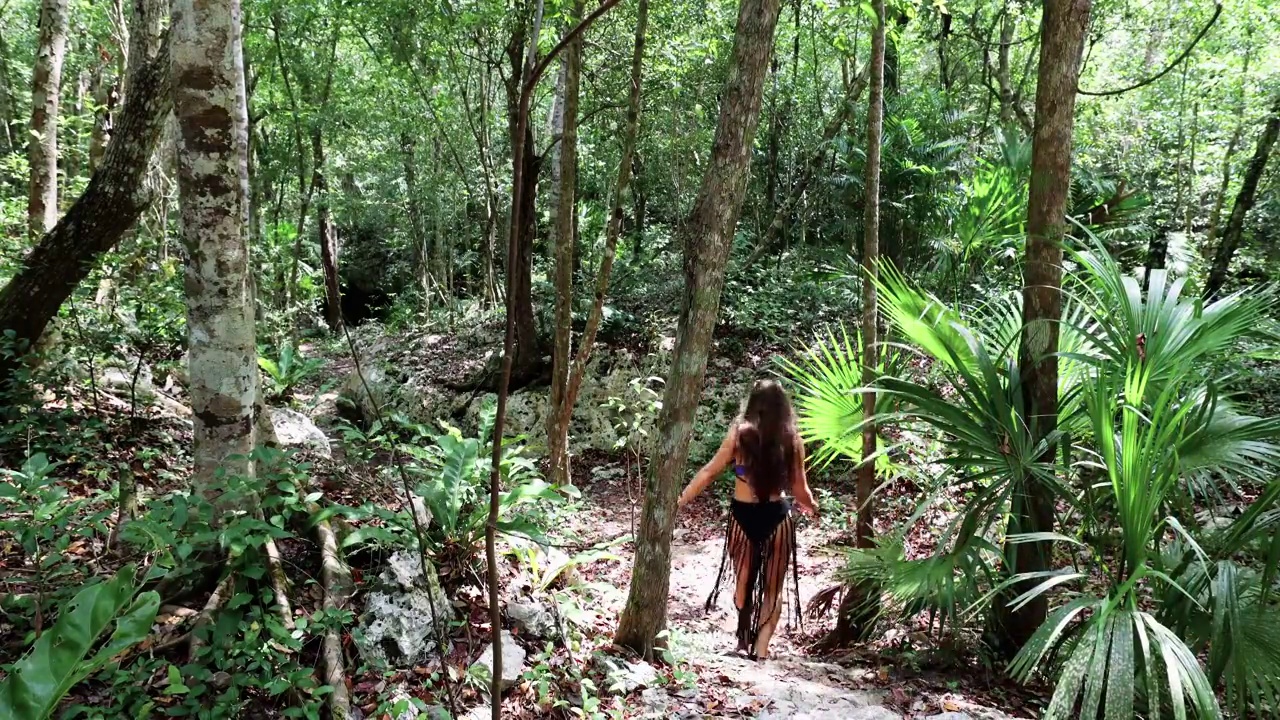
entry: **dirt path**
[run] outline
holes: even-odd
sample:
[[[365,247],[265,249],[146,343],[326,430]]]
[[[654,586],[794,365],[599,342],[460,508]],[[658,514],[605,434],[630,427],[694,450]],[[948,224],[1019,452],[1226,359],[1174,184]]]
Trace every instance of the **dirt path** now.
[[[772,659],[760,663],[726,653],[735,647],[736,616],[732,608],[732,585],[722,586],[718,603],[708,612],[704,605],[715,584],[723,555],[724,511],[720,497],[710,491],[681,513],[673,539],[668,615],[675,652],[687,669],[686,682],[645,689],[640,695],[645,717],[678,719],[716,717],[817,720],[1005,720],[1005,714],[965,702],[961,697],[936,693],[926,698],[915,692],[904,694],[883,668],[829,663],[808,654],[808,647],[829,627],[830,619],[804,617],[802,626],[786,628],[787,614],[772,642]],[[639,481],[632,477],[630,491],[621,472],[581,478],[584,505],[576,523],[579,536],[590,541],[600,541],[632,534],[632,521],[638,521]],[[814,595],[833,584],[841,559],[826,550],[837,530],[805,521],[799,531],[799,584],[802,607],[806,608]],[[617,549],[621,560],[607,565],[597,577],[617,590],[602,611],[613,622],[622,609],[630,579],[633,547],[629,544]]]

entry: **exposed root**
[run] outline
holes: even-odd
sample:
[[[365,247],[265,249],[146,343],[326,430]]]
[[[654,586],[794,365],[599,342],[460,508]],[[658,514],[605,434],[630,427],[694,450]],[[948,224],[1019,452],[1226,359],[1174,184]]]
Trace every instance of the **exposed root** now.
[[[327,519],[316,522],[315,530],[321,551],[321,579],[324,592],[323,608],[326,612],[345,609],[349,603],[353,588],[350,572],[340,554],[336,535]],[[337,628],[330,628],[325,632],[321,654],[323,682],[333,689],[328,696],[330,715],[334,720],[347,720],[351,715],[350,694],[347,685],[341,636]]]
[[[235,573],[228,573],[219,583],[196,618],[189,636],[188,649],[189,660],[194,661],[202,644],[199,630],[212,621],[213,617],[222,606],[229,600],[235,585]]]
[[[269,574],[277,610],[285,627],[292,632],[294,627],[293,612],[287,591],[288,581],[281,562],[279,549],[274,540],[268,537],[264,545]]]

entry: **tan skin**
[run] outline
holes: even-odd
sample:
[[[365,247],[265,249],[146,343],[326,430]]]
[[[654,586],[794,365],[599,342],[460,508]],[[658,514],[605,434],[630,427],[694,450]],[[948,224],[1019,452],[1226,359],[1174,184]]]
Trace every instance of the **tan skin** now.
[[[735,463],[735,449],[737,445],[737,424],[730,428],[716,454],[702,467],[679,497],[678,506],[683,507],[697,497],[718,477]],[[765,579],[765,601],[762,609],[760,631],[756,642],[755,653],[761,660],[769,657],[768,647],[781,615],[782,605],[778,601],[784,588],[785,563],[781,573],[769,574]],[[792,482],[791,492],[795,499],[797,508],[804,514],[817,516],[817,507],[807,482],[803,444],[797,436],[794,466],[790,475]],[[744,536],[729,539],[737,580],[736,584],[735,603],[739,609],[745,605],[749,581],[749,547]],[[747,503],[760,502],[746,477],[736,477],[733,499]],[[775,549],[780,553],[794,541],[792,534],[779,532],[774,537]],[[781,500],[781,494],[775,494],[769,501]]]

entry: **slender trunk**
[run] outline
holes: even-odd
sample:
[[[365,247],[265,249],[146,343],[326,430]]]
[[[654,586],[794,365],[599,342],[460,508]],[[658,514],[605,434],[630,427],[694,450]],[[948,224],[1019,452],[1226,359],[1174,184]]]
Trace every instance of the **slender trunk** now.
[[[1069,193],[1075,99],[1085,34],[1091,11],[1090,0],[1046,0],[1043,11],[1036,100],[1023,289],[1023,328],[1019,351],[1019,365],[1022,369],[1022,413],[1034,442],[1044,439],[1056,429],[1058,410],[1058,342],[1061,313],[1062,241],[1067,231],[1065,219]],[[1006,601],[1028,589],[1024,587],[997,601],[995,622],[1001,650],[1011,658],[1046,618],[1047,600],[1043,595],[1014,611]],[[1053,530],[1054,496],[1052,490],[1039,480],[1024,476],[1014,498],[1009,533],[1048,532]],[[1048,567],[1051,546],[1045,542],[1005,544],[1006,572],[1015,573],[1042,571]],[[1056,455],[1056,445],[1050,443],[1043,458],[1051,461]]]
[[[643,165],[642,159],[637,152],[634,157],[634,197],[633,206],[634,219],[632,231],[632,256],[633,262],[641,262],[647,216],[648,195],[645,187]]]
[[[325,158],[323,144],[323,132],[318,124],[313,126],[311,133],[313,176],[311,181],[317,196],[317,226],[326,295],[326,322],[331,331],[337,332],[342,325],[341,296],[338,262],[338,240],[336,227],[332,221],[328,185],[325,170]]]
[[[657,440],[647,480],[628,600],[619,621],[615,642],[650,658],[665,626],[670,576],[670,547],[679,484],[684,475],[694,417],[699,401],[730,250],[749,176],[751,151],[759,118],[765,77],[772,54],[780,0],[741,0],[734,43],[723,94],[712,153],[688,222],[680,232],[683,248],[685,284],[677,328],[677,337],[657,430]]]
[[[94,268],[99,257],[116,245],[149,204],[151,198],[143,183],[151,156],[173,103],[167,45],[163,46],[156,57],[142,64],[129,79],[128,99],[121,114],[117,132],[98,171],[91,178],[87,189],[50,232],[46,233],[28,256],[22,268],[0,292],[0,329],[14,331],[19,346],[33,347],[59,308]],[[0,358],[0,385],[10,378],[17,362],[15,358]]]
[[[586,374],[596,335],[602,319],[605,299],[623,223],[623,203],[631,179],[639,126],[643,57],[648,21],[648,0],[639,0],[631,69],[631,80],[621,155],[606,232],[605,246],[598,271],[593,302],[559,404],[552,404],[554,424],[549,426],[549,445],[559,445],[567,456],[569,426],[578,394]]]
[[[90,174],[100,166],[113,131],[113,117],[119,99],[118,84],[115,80],[108,81],[99,77],[94,93],[94,100],[96,107],[94,125],[90,136],[88,159]]]
[[[28,237],[34,242],[55,226],[58,218],[57,171],[58,150],[57,133],[61,79],[68,32],[68,0],[42,0],[38,26],[38,45],[32,73],[32,102],[28,148],[29,172]]]
[[[407,193],[407,211],[410,227],[410,233],[414,248],[414,271],[419,291],[423,293],[424,302],[429,307],[431,289],[431,264],[432,248],[426,231],[425,216],[417,174],[417,142],[410,130],[403,130],[400,137],[400,146]]]
[[[1246,111],[1244,78],[1247,78],[1252,54],[1252,44],[1246,47],[1236,105],[1236,114],[1238,119],[1223,157],[1222,172],[1222,182],[1216,195],[1204,246],[1206,251],[1213,247],[1218,235],[1222,210],[1231,183],[1232,163],[1243,134],[1245,109]]]
[[[525,150],[520,146],[528,130],[531,98],[539,79],[551,60],[596,20],[615,6],[619,0],[606,0],[586,18],[572,29],[542,61],[537,61],[537,29],[541,22],[542,6],[540,0],[535,19],[529,50],[528,69],[516,83],[515,128],[511,135],[516,143],[512,149],[512,200],[508,249],[507,308],[501,368],[497,390],[497,405],[493,433],[489,482],[489,510],[486,528],[486,567],[493,654],[490,691],[493,720],[499,720],[501,713],[502,648],[499,631],[502,624],[502,611],[500,605],[500,581],[496,551],[496,541],[501,503],[501,479],[500,475],[506,407],[513,369],[517,322],[514,311],[516,275],[510,271],[519,252],[522,200],[524,185],[522,156]]]
[[[878,315],[876,284],[880,251],[880,173],[886,82],[885,0],[874,0],[873,5],[877,17],[872,30],[867,123],[867,150],[864,184],[864,223],[862,257],[863,276],[861,329],[864,352],[862,360],[862,385],[870,388],[876,379]],[[874,547],[873,509],[872,498],[876,482],[874,457],[878,446],[877,428],[874,422],[876,394],[873,390],[862,393],[864,420],[868,423],[862,430],[862,461],[857,470],[857,493],[855,543],[860,548]],[[876,615],[873,609],[880,590],[868,582],[850,585],[842,599],[837,615],[836,627],[824,642],[831,646],[843,646],[865,636]]]
[[[880,220],[880,173],[886,67],[885,11],[884,0],[874,0],[873,5],[878,19],[872,35],[872,43],[867,126],[867,150],[864,185],[863,291],[862,328],[864,353],[862,382],[865,388],[874,384],[878,353],[877,338],[877,297],[875,281],[878,275]],[[870,459],[877,451],[877,430],[873,420],[875,414],[876,392],[867,390],[862,396],[864,415],[868,424],[863,431],[863,461],[858,468],[857,491],[858,508],[855,538],[858,548],[872,548],[873,528],[872,494],[875,484],[875,463]]]
[[[536,152],[532,124],[519,122],[521,90],[537,63],[537,47],[541,29],[543,2],[539,0],[527,37],[520,31],[507,48],[513,76],[508,80],[508,123],[511,140],[513,166],[520,166],[513,174],[522,182],[518,193],[513,184],[512,203],[518,206],[511,215],[518,220],[509,230],[516,238],[516,252],[508,257],[508,311],[514,316],[516,337],[513,353],[513,375],[523,382],[534,372],[540,356],[532,299],[532,263],[533,245],[536,233],[536,199],[542,159]]]
[[[1257,189],[1280,130],[1280,95],[1276,96],[1267,116],[1253,156],[1246,170],[1220,243],[1214,255],[1202,296],[1207,300],[1215,299],[1228,279],[1230,264],[1239,246],[1243,236],[1245,217],[1254,204]]]
[[[253,469],[247,458],[254,445],[259,376],[256,360],[253,290],[249,268],[248,227],[247,110],[241,46],[241,17],[239,0],[210,5],[192,0],[174,0],[172,7],[174,107],[180,130],[178,176],[184,244],[187,248],[186,279],[189,355],[190,399],[193,412],[193,485],[198,491],[214,496],[219,470],[232,477],[250,475]],[[236,504],[237,498],[222,498],[221,504]]]
[[[824,128],[821,136],[787,196],[775,212],[761,242],[744,263],[744,267],[751,267],[764,255],[773,249],[782,236],[782,232],[812,180],[819,175],[831,144],[852,114],[854,106],[867,84],[870,71],[869,65],[848,88],[839,108]]]
[[[554,485],[571,485],[570,462],[567,438],[572,409],[566,398],[570,375],[575,235],[577,163],[577,130],[582,52],[582,42],[580,38],[568,45],[562,55],[561,93],[553,122],[553,132],[559,131],[556,171],[558,185],[554,193],[554,262],[555,320],[549,412],[546,419],[549,477]],[[569,21],[575,25],[583,15],[584,0],[574,0]]]

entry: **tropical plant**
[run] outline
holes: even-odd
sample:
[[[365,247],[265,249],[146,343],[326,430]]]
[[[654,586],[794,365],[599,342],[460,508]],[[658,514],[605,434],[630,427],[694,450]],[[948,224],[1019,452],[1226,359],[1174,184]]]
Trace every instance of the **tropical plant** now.
[[[418,484],[415,491],[431,514],[431,525],[425,537],[428,548],[446,568],[475,561],[478,549],[484,539],[488,516],[488,481],[492,458],[483,449],[488,447],[495,415],[492,404],[482,410],[479,437],[464,437],[457,428],[448,427],[448,432],[435,438],[433,445],[426,448],[406,448],[422,464],[417,471],[428,475],[428,479]],[[562,501],[567,495],[575,492],[570,486],[558,490],[539,476],[533,459],[525,455],[519,441],[510,441],[501,459],[500,474],[506,492],[501,495],[498,528],[500,532],[545,542],[542,530],[527,512],[539,503]]]
[[[120,654],[145,639],[160,605],[160,595],[151,591],[139,593],[134,581],[135,567],[127,564],[110,580],[91,584],[81,589],[60,614],[53,626],[40,635],[26,655],[16,663],[0,684],[0,717],[22,720],[42,720],[51,716],[64,696],[80,681],[105,666]],[[99,640],[114,625],[110,640],[89,657]]]
[[[793,381],[798,429],[803,440],[812,447],[811,462],[819,468],[839,459],[856,463],[862,460],[861,427],[864,419],[863,402],[862,336],[856,332],[851,336],[842,323],[837,330],[830,328],[816,335],[813,341],[803,348],[796,360],[784,357],[778,359],[779,369]],[[902,356],[891,347],[880,354],[881,365],[876,369],[877,375],[899,374],[902,368]],[[892,396],[882,395],[877,398],[877,413],[884,414],[893,408]]]
[[[294,348],[293,344],[285,343],[280,348],[277,360],[260,351],[258,359],[259,366],[265,374],[269,382],[268,394],[274,399],[288,399],[298,385],[316,373],[323,364],[322,360],[315,358],[307,358]]]
[[[1068,254],[1078,272],[1070,279],[1060,335],[1060,432],[1033,444],[1024,424],[1017,349],[1022,327],[1018,294],[999,297],[964,314],[912,286],[890,267],[883,271],[879,289],[882,306],[893,327],[942,379],[941,385],[904,376],[882,376],[877,388],[900,402],[900,410],[879,420],[926,424],[944,438],[943,474],[910,521],[871,551],[851,551],[842,579],[850,583],[875,578],[885,590],[888,608],[908,615],[928,611],[953,624],[1013,592],[1013,607],[1047,596],[1058,607],[1020,652],[1009,670],[1023,681],[1051,666],[1058,683],[1046,717],[1130,718],[1143,702],[1153,718],[1166,706],[1177,716],[1219,717],[1214,685],[1225,687],[1227,701],[1240,713],[1277,714],[1280,626],[1268,617],[1280,555],[1274,474],[1280,464],[1280,421],[1243,414],[1222,391],[1224,377],[1214,360],[1266,326],[1262,318],[1273,291],[1262,287],[1204,305],[1183,293],[1184,283],[1153,271],[1146,292],[1097,243],[1088,251]],[[1060,569],[1009,576],[999,569],[997,544],[1020,481],[1033,476],[1050,488],[1071,517],[1072,534],[1011,535],[1008,541],[1072,544],[1094,570]],[[1192,515],[1192,499],[1244,484],[1268,486],[1245,514],[1217,533],[1199,538],[1183,525]],[[929,558],[906,558],[901,538],[942,492],[963,494],[962,507]],[[827,433],[836,440],[862,420],[826,408]],[[1073,440],[1073,453],[1046,459],[1047,446]]]

